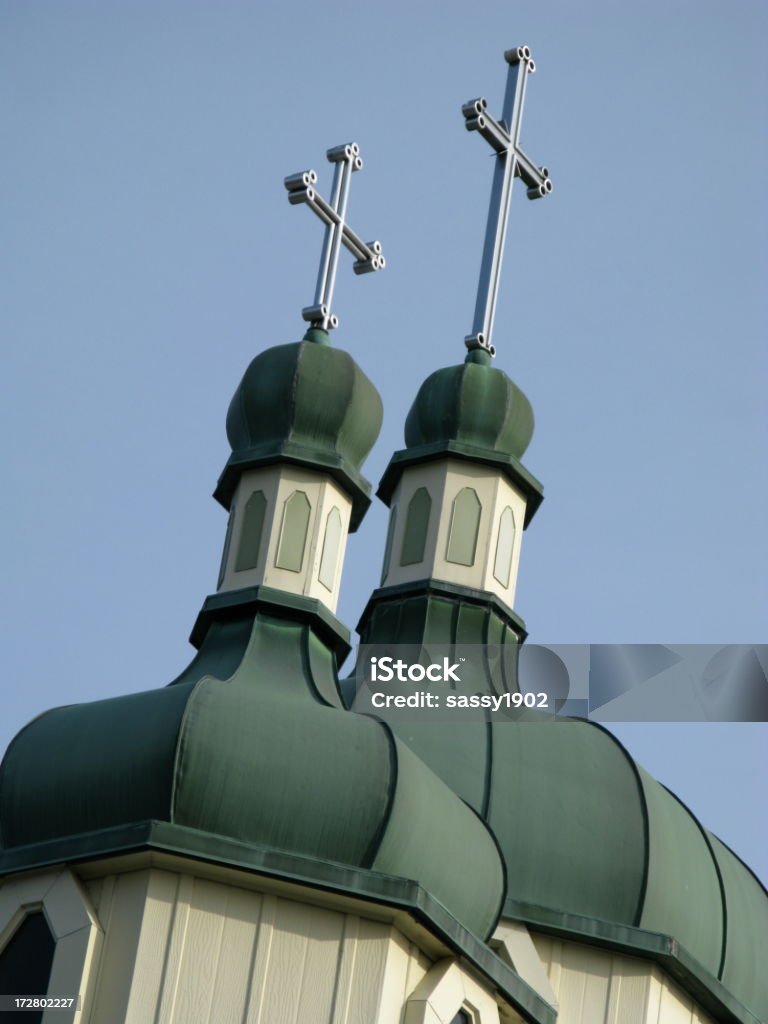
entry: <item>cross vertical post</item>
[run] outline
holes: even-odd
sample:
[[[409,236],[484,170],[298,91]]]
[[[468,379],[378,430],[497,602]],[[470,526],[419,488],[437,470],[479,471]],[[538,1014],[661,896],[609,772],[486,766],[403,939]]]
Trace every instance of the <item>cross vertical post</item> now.
[[[552,192],[552,185],[547,168],[535,166],[520,148],[519,141],[527,77],[536,70],[529,47],[524,46],[505,51],[505,58],[509,66],[501,119],[497,120],[487,112],[487,101],[483,98],[471,100],[462,107],[467,131],[477,131],[491,146],[497,155],[493,179],[472,331],[464,340],[468,349],[485,349],[491,356],[495,355],[492,336],[511,197],[514,177],[520,177],[527,186],[528,199],[542,198]]]
[[[332,147],[325,156],[335,167],[330,204],[316,192],[317,173],[313,170],[301,172],[283,179],[291,205],[305,204],[319,217],[326,227],[313,304],[302,309],[302,318],[313,326],[326,330],[338,327],[339,319],[332,311],[332,303],[341,246],[347,248],[355,258],[353,269],[356,274],[370,273],[384,268],[385,260],[380,242],[363,242],[345,221],[352,172],[362,169],[363,163],[356,143]]]

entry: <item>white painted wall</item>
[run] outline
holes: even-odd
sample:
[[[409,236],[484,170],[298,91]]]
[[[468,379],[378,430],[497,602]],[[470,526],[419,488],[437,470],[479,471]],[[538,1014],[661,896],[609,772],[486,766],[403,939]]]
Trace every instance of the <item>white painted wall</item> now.
[[[261,584],[286,592],[318,599],[335,614],[338,602],[340,583],[351,514],[351,500],[333,480],[324,474],[289,464],[275,464],[267,467],[248,470],[242,474],[232,502],[232,529],[224,575],[218,592],[224,592]],[[311,508],[307,538],[301,572],[276,567],[285,501],[295,491],[303,491],[307,496]],[[256,568],[237,572],[235,568],[243,528],[245,507],[252,494],[260,490],[264,493],[267,503],[259,562]],[[328,589],[320,582],[319,575],[327,518],[333,507],[339,508],[342,524],[341,538],[332,589]]]
[[[456,459],[446,458],[405,469],[393,496],[391,514],[396,513],[396,522],[388,564],[384,566],[382,586],[391,586],[426,578],[431,578],[493,593],[513,609],[518,573],[526,503],[522,493],[515,488],[503,474],[489,466]],[[465,566],[446,561],[453,501],[464,486],[474,488],[480,500],[482,509],[474,566]],[[418,487],[426,487],[432,499],[432,509],[424,559],[422,563],[400,566],[400,559],[409,503]],[[509,585],[505,587],[493,576],[501,514],[507,506],[511,507],[516,526]]]
[[[702,1011],[686,993],[651,962],[583,944],[532,933],[533,939],[560,1005],[558,1024],[716,1024],[715,1019]]]
[[[431,967],[429,959],[390,924],[169,871],[148,869],[92,882],[89,887],[106,932],[98,976],[92,1024],[151,1024],[279,1024],[400,1024],[403,1002]]]

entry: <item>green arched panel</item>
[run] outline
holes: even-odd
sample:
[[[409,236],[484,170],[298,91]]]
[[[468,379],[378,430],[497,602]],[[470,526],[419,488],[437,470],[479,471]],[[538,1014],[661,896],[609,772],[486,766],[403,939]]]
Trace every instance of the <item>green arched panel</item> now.
[[[765,968],[765,937],[768,933],[768,902],[765,891],[756,879],[730,850],[714,836],[708,835],[719,867],[725,893],[727,925],[726,947],[720,980],[739,1000],[761,1020],[768,1020],[768,973]]]
[[[474,488],[465,487],[458,493],[453,503],[446,558],[448,562],[469,566],[474,565],[481,513],[481,503]]]
[[[647,883],[642,915],[638,923],[641,928],[674,936],[703,966],[716,976],[719,969],[723,938],[723,920],[719,878],[713,856],[702,829],[685,806],[638,766],[648,812],[649,832]]]
[[[502,513],[500,519],[493,574],[495,579],[505,588],[509,587],[515,536],[515,529],[514,516],[511,507],[507,506]]]
[[[604,920],[633,924],[642,891],[645,862],[645,826],[639,785],[631,761],[610,735],[590,724],[572,719],[544,723],[526,722],[493,723],[493,764],[488,820],[505,854],[508,872],[508,894],[511,899]]]
[[[241,531],[235,568],[237,572],[256,568],[259,560],[267,502],[263,491],[258,490],[251,495],[245,505],[243,523]]]
[[[474,933],[484,939],[495,925],[504,895],[504,875],[501,856],[492,837],[479,818],[475,818],[455,793],[450,791],[411,751],[403,742],[395,740],[397,764],[396,784],[388,823],[372,866],[373,870],[419,879],[421,883]],[[463,884],[455,885],[459,877]]]
[[[327,590],[332,591],[335,579],[342,534],[342,526],[341,515],[337,507],[333,507],[327,517],[325,534],[318,577],[320,582]]]
[[[285,502],[279,546],[276,562],[277,567],[297,572],[301,571],[306,543],[311,507],[309,500],[304,491],[294,491]]]
[[[425,487],[419,487],[413,495],[408,505],[401,549],[400,565],[404,566],[421,563],[424,559],[425,550],[431,512],[432,501],[428,491]]]

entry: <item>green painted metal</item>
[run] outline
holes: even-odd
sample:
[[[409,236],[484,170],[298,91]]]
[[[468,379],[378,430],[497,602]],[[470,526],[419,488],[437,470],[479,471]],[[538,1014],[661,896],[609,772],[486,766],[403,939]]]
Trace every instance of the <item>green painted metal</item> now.
[[[208,596],[205,601],[190,635],[190,643],[199,648],[207,645],[209,631],[215,623],[228,623],[232,620],[239,620],[244,616],[252,617],[258,611],[263,610],[274,616],[308,624],[321,641],[333,652],[337,665],[341,665],[351,651],[349,630],[330,612],[324,603],[316,599],[264,586],[252,586]]]
[[[267,504],[266,498],[262,490],[258,490],[251,495],[245,505],[243,516],[243,523],[238,548],[238,552],[235,567],[236,571],[244,571],[257,568],[259,561]]]
[[[768,932],[768,894],[758,880],[730,849],[712,834],[708,835],[722,880],[726,910],[726,941],[720,975],[722,983],[741,998],[748,1008],[762,1020],[768,1020],[768,974],[765,963],[766,939]]]
[[[380,431],[383,412],[380,396],[370,381],[346,352],[319,342],[314,338],[302,342],[273,347],[259,354],[247,368],[231,402],[227,417],[227,434],[233,452],[218,483],[214,497],[229,508],[240,475],[245,469],[281,461],[314,468],[332,475],[351,497],[353,504],[351,530],[356,529],[369,503],[369,486],[358,471]]]
[[[493,761],[488,820],[503,849],[509,872],[509,897],[607,920],[633,923],[644,876],[645,831],[636,778],[629,763],[607,734],[581,721],[532,722],[493,723]]]
[[[340,511],[334,506],[329,513],[327,518],[318,577],[320,583],[330,591],[333,590],[342,538],[342,523]]]
[[[584,938],[581,921],[595,920],[611,927],[668,935],[685,950],[688,965],[679,978],[695,998],[728,1007],[732,1020],[768,1019],[768,982],[756,954],[768,936],[768,897],[755,878],[728,850],[707,834],[685,806],[638,767],[614,737],[598,725],[580,720],[493,722],[486,728],[476,722],[440,722],[438,728],[419,721],[393,721],[395,733],[488,822],[503,851],[508,877],[507,913],[527,907],[537,921],[556,917],[565,933]],[[472,688],[497,693],[517,689],[518,626],[502,603],[482,602],[478,593],[429,581],[375,590],[358,627],[363,644],[403,644],[418,645],[500,644],[510,654],[487,668]]]
[[[483,636],[490,639],[476,642],[505,643],[504,636],[508,634],[510,644],[522,643],[528,635],[524,621],[493,593],[442,581],[426,579],[376,589],[372,594],[355,628],[364,643],[443,643],[452,630],[462,608],[474,606],[482,610]],[[421,613],[408,619],[411,628],[405,629],[405,621],[401,626],[401,604],[410,597],[422,602]],[[491,635],[500,639],[490,640]]]
[[[461,799],[424,766],[404,742],[395,741],[397,772],[389,819],[371,868],[388,874],[418,878],[429,892],[444,905],[475,934],[488,936],[496,922],[505,890],[504,867],[494,840],[485,827],[479,830],[480,818],[465,832],[470,822],[470,814]],[[456,871],[461,862],[468,874],[462,877]]]
[[[505,588],[509,586],[514,546],[515,534],[514,515],[511,507],[506,506],[500,517],[493,573],[495,579]]]
[[[461,489],[453,501],[446,554],[446,560],[455,564],[470,566],[474,564],[482,509],[480,501],[475,490],[469,486]]]
[[[638,928],[565,912],[507,898],[503,915],[504,919],[519,921],[527,925],[531,930],[572,940],[576,939],[592,945],[642,958],[656,963],[691,996],[704,1011],[722,1024],[764,1024],[766,1018],[762,1014],[759,1018],[738,999],[734,997],[733,992],[709,972],[672,936],[642,930]]]
[[[226,681],[203,679],[188,703],[178,743],[172,821],[202,831],[336,861],[362,865],[388,807],[390,766],[388,741],[378,723],[333,711],[306,671],[307,628],[259,614],[246,655],[234,676]]]
[[[457,441],[473,446],[521,458],[531,440],[534,428],[533,410],[527,398],[504,372],[487,364],[475,362],[465,363],[437,370],[427,378],[421,386],[406,420],[405,439],[408,448],[448,441]]]
[[[412,496],[408,504],[401,548],[400,565],[404,566],[421,563],[424,559],[427,538],[432,505],[432,500],[426,487],[419,487]]]
[[[519,462],[531,439],[534,427],[533,411],[528,399],[503,371],[493,367],[479,350],[473,350],[463,364],[437,370],[422,383],[407,417],[405,427],[406,448],[393,454],[376,493],[389,506],[404,468],[448,456],[492,467],[505,475],[526,499],[525,529],[543,500],[543,487]]]
[[[276,563],[277,567],[299,573],[302,569],[311,511],[311,505],[305,491],[295,491],[285,500]]]
[[[707,970],[716,975],[719,970],[724,938],[724,925],[719,876],[707,839],[697,821],[681,803],[643,770],[639,769],[648,816],[648,870],[646,890],[639,925],[643,929],[673,934]]]
[[[294,597],[281,602],[266,587],[212,596],[209,602],[200,656],[171,686],[126,697],[54,710],[34,721],[13,741],[0,770],[0,844],[4,854],[36,844],[57,843],[118,826],[154,819],[179,825],[200,834],[295,854],[308,859],[376,870],[418,881],[471,931],[485,938],[494,926],[504,898],[504,870],[500,854],[486,825],[380,721],[346,712],[339,694],[331,615],[322,620],[318,603]],[[233,646],[239,664],[230,672],[233,656],[224,649]],[[437,837],[443,856],[436,858],[432,843]]]
[[[182,718],[194,681],[175,686],[91,703],[54,709],[32,721],[12,740],[0,768],[0,843],[5,847],[37,842],[58,836],[114,826],[128,821],[150,818],[167,818],[170,808],[176,743]]]
[[[330,345],[330,337],[327,331],[318,327],[309,327],[303,336],[303,341],[322,345],[326,346]]]

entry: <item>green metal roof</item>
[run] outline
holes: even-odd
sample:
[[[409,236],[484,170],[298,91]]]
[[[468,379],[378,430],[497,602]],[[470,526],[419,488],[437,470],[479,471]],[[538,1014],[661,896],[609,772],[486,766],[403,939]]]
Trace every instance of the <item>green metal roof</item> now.
[[[277,615],[278,592],[261,597],[250,590],[244,592],[239,616],[235,603],[211,607],[200,653],[188,670],[169,687],[93,703],[55,709],[33,721],[12,741],[0,768],[0,851],[9,851],[151,819],[175,823],[203,833],[416,880],[473,933],[485,938],[495,925],[505,894],[503,862],[494,838],[485,823],[380,721],[347,713],[340,698],[333,650],[320,638],[329,625],[315,623],[310,605],[298,610],[292,598]]]
[[[456,441],[520,459],[531,441],[534,428],[533,410],[526,396],[503,371],[485,363],[467,361],[462,364],[437,370],[424,381],[408,414],[405,425],[405,441],[408,449],[439,442]]]
[[[672,936],[713,980],[717,979],[752,1015],[768,1019],[768,974],[760,968],[757,952],[768,947],[768,894],[746,867],[699,824],[688,808],[638,766],[610,732],[588,721],[566,719],[554,721],[507,721],[439,723],[393,720],[394,731],[440,776],[489,823],[503,851],[508,875],[508,907],[528,907],[529,920],[586,919]],[[371,599],[359,627],[363,644],[393,645],[502,644],[508,656],[487,662],[484,673],[472,681],[473,692],[515,690],[519,624],[492,595],[426,580],[401,588],[381,588]]]

